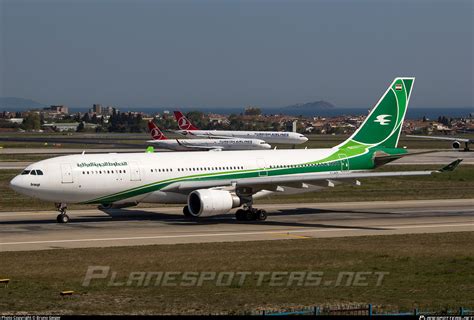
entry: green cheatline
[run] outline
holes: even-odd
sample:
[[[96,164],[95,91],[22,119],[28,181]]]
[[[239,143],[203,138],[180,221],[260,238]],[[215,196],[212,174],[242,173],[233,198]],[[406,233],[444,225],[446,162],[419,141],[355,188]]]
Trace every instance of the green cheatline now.
[[[397,78],[387,90],[360,127],[350,138],[338,146],[334,147],[334,152],[327,157],[316,161],[297,164],[287,168],[259,168],[252,170],[238,170],[215,173],[206,173],[162,180],[91,200],[83,203],[109,203],[160,190],[172,183],[176,182],[250,178],[259,177],[264,171],[266,176],[273,176],[309,173],[317,173],[331,171],[340,171],[342,162],[348,161],[350,170],[366,170],[374,168],[373,156],[375,152],[382,151],[389,155],[405,154],[407,150],[396,148],[399,138],[413,83],[413,79],[409,78],[405,79]]]
[[[113,194],[91,200],[83,203],[89,204],[94,203],[109,203],[129,198],[151,192],[158,191],[174,182],[215,180],[252,178],[259,177],[264,172],[269,176],[274,176],[298,174],[309,173],[320,173],[330,171],[337,171],[341,169],[341,161],[349,160],[349,169],[356,170],[372,169],[374,165],[372,158],[373,153],[377,151],[382,151],[391,155],[403,154],[407,151],[403,149],[371,148],[359,148],[358,154],[352,155],[353,149],[338,149],[330,156],[324,159],[314,162],[297,164],[289,168],[260,168],[252,170],[236,170],[217,173],[206,173],[162,180]],[[345,157],[337,158],[337,156],[347,153]]]

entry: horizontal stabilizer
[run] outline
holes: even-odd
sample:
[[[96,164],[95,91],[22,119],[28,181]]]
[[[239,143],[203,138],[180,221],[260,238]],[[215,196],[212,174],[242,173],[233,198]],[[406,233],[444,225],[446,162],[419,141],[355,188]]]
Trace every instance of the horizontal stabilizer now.
[[[464,159],[458,159],[454,161],[440,169],[439,172],[447,172],[454,171],[457,167],[463,160]]]

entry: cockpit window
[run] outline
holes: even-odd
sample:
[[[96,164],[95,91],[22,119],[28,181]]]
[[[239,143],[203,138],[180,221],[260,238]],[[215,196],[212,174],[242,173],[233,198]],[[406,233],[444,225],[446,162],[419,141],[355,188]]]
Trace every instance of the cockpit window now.
[[[43,175],[43,174],[42,170],[26,170],[22,171],[21,175]]]

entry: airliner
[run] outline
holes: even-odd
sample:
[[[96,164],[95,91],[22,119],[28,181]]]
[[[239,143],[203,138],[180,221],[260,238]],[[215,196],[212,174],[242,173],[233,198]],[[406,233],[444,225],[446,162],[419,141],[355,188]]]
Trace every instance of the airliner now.
[[[264,131],[237,131],[215,130],[200,130],[192,124],[190,120],[179,111],[173,111],[180,130],[175,131],[175,132],[195,138],[203,137],[222,138],[247,138],[260,139],[272,144],[301,144],[309,140],[308,138],[301,134],[294,132]]]
[[[103,207],[132,206],[141,203],[166,203],[183,204],[183,214],[190,218],[210,217],[228,213],[234,208],[239,208],[235,214],[236,220],[266,220],[266,212],[253,206],[254,199],[267,195],[313,191],[343,183],[360,185],[359,179],[368,178],[411,176],[426,176],[455,169],[462,159],[457,160],[439,170],[413,171],[383,171],[373,172],[374,169],[399,158],[409,155],[406,149],[397,147],[403,123],[415,78],[395,78],[363,123],[348,139],[335,147],[323,149],[282,149],[215,152],[199,151],[191,153],[171,152],[81,154],[56,157],[31,164],[10,182],[10,186],[19,193],[55,203],[59,212],[57,223],[64,223],[70,221],[66,211],[68,203],[98,204]]]
[[[219,139],[212,139],[208,138],[204,139],[168,139],[156,125],[153,121],[148,121],[148,127],[153,139],[148,141],[147,142],[157,146],[157,147],[169,149],[177,151],[206,151],[237,150],[270,149],[271,147],[269,144],[262,140],[256,139],[239,139],[235,138]]]
[[[462,145],[464,142],[464,146],[463,151],[470,151],[470,144],[474,143],[474,139],[466,138],[454,137],[434,136],[413,135],[406,135],[407,137],[416,138],[429,139],[440,140],[451,141],[452,143],[452,148],[456,150],[460,149]]]

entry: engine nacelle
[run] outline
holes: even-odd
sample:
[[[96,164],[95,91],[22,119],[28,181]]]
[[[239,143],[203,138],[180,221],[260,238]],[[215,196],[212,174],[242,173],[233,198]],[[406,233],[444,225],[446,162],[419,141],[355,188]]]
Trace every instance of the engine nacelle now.
[[[455,149],[459,149],[461,147],[461,143],[458,141],[454,141],[452,144],[452,148]]]
[[[187,204],[190,212],[192,216],[197,217],[202,217],[213,216],[226,213],[233,208],[240,206],[241,202],[239,198],[227,191],[223,190],[217,190],[202,189],[193,191],[189,194]]]

